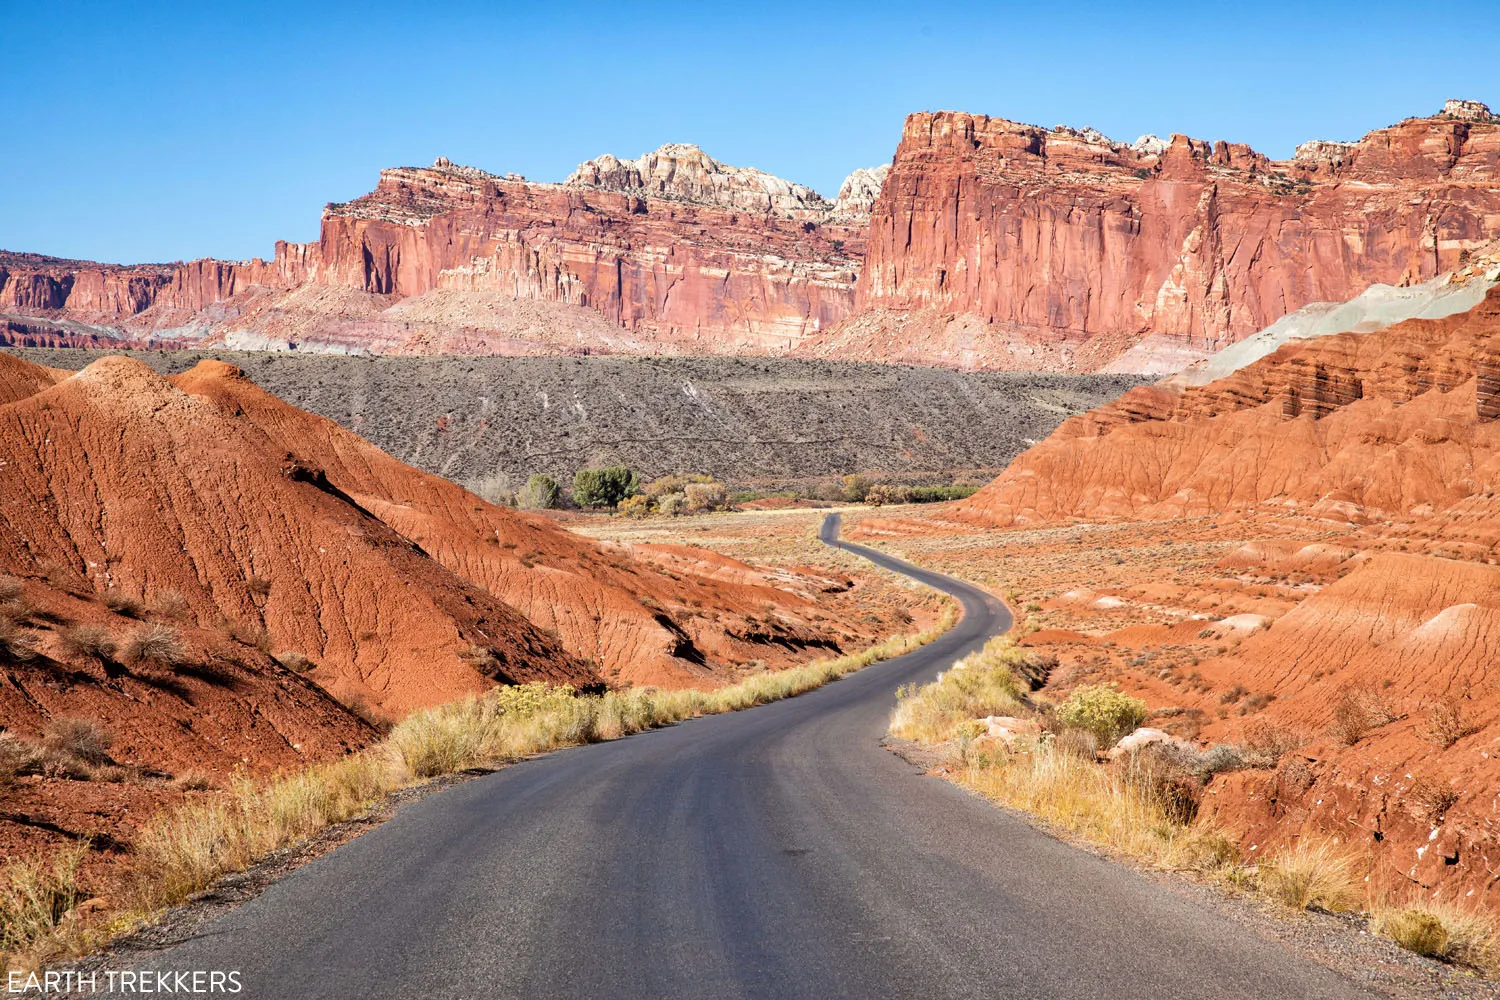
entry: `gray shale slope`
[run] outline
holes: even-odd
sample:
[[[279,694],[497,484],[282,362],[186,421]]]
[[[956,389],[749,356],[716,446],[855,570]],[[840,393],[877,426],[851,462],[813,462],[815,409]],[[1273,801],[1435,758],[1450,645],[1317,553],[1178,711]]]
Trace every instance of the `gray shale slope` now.
[[[708,472],[729,483],[772,482],[875,470],[905,476],[959,470],[997,471],[1067,418],[1113,398],[1143,381],[1135,376],[978,373],[905,366],[789,359],[589,357],[371,357],[217,351],[124,351],[166,374],[178,373],[209,357],[240,365],[257,384],[294,405],[332,419],[406,462],[471,486],[487,480],[516,487],[532,472],[569,479],[579,467],[623,463],[649,477],[676,472]],[[9,352],[35,362],[75,370],[110,351],[28,348]]]

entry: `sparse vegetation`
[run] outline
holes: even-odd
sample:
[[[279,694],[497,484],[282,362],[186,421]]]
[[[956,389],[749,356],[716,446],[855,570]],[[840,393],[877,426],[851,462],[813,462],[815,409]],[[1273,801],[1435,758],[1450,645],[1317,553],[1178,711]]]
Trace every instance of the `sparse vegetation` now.
[[[65,916],[83,898],[78,881],[80,867],[87,852],[87,843],[77,843],[56,851],[49,860],[31,859],[11,860],[0,868],[0,956],[10,968],[12,956],[33,952],[50,943],[53,951],[62,943],[59,939]]]
[[[1269,897],[1292,909],[1303,910],[1314,906],[1330,912],[1346,912],[1358,909],[1364,900],[1364,861],[1344,845],[1323,838],[1302,838],[1295,845],[1281,849],[1259,867],[1259,887]]]
[[[35,654],[34,640],[30,631],[22,626],[12,617],[0,615],[0,663],[20,663],[30,660]]]
[[[305,655],[296,651],[287,650],[274,654],[274,659],[283,667],[297,674],[304,674],[314,668],[313,662]]]
[[[126,617],[139,619],[144,616],[146,610],[144,602],[138,598],[118,589],[112,588],[101,594],[101,599],[106,608],[115,613]]]
[[[152,602],[153,610],[166,617],[175,618],[185,617],[190,611],[188,603],[180,592],[168,589],[157,593]]]
[[[17,599],[23,594],[24,588],[22,581],[15,577],[7,574],[0,574],[0,603],[13,601]]]
[[[1448,749],[1460,740],[1479,731],[1479,725],[1467,716],[1462,700],[1456,698],[1445,698],[1432,705],[1429,710],[1427,723],[1420,733],[1427,740],[1442,749]]]
[[[932,683],[923,686],[911,685],[899,689],[891,726],[892,733],[901,738],[933,743],[949,739],[956,727],[990,715],[1011,715],[1021,711],[1024,686],[1017,676],[1032,655],[1007,637],[1000,637],[987,643],[983,649],[959,661]]]
[[[1064,725],[1084,729],[1093,733],[1101,746],[1110,746],[1142,724],[1147,714],[1146,703],[1106,685],[1085,686],[1078,687],[1056,710],[1056,716]]]
[[[522,509],[535,510],[553,509],[557,506],[561,498],[561,487],[552,476],[542,474],[533,474],[528,477],[526,484],[516,492],[516,505]]]
[[[108,630],[100,626],[88,625],[80,625],[63,629],[59,635],[61,647],[65,654],[79,658],[91,659],[101,662],[112,661],[117,651],[117,642]]]
[[[1349,687],[1341,691],[1334,705],[1334,717],[1329,733],[1336,741],[1346,746],[1353,746],[1375,729],[1395,721],[1396,717],[1386,705],[1378,692],[1372,687]]]
[[[187,652],[176,629],[163,624],[147,624],[133,633],[124,646],[123,657],[126,663],[154,665],[163,668],[175,668],[186,660]]]
[[[1418,954],[1463,963],[1492,976],[1500,976],[1500,924],[1490,915],[1438,901],[1426,901],[1399,906],[1383,905],[1375,908],[1370,924],[1373,931]]]
[[[246,582],[247,590],[255,597],[264,599],[271,593],[272,583],[270,579],[259,575],[251,575]]]
[[[66,717],[50,720],[43,730],[42,743],[44,751],[51,757],[68,757],[89,765],[101,765],[109,762],[109,750],[113,742],[112,736],[98,723],[88,719]]]

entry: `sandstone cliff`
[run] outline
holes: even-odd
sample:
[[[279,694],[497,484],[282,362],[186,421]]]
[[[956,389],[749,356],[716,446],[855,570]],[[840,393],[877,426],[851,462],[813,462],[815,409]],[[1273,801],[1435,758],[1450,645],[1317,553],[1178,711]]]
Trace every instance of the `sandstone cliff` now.
[[[784,350],[850,313],[863,239],[858,205],[841,210],[809,189],[755,170],[725,166],[692,146],[668,146],[634,161],[604,157],[581,166],[566,184],[539,184],[438,160],[432,167],[387,169],[370,195],[325,208],[318,243],[278,243],[273,260],[117,267],[19,254],[0,254],[0,343],[95,347],[105,340],[216,343],[232,347],[411,353],[549,354],[594,351],[637,353],[765,353]]]
[[[955,111],[910,115],[872,220],[854,320],[811,341],[803,350],[823,356],[864,351],[875,357],[994,367],[1097,369],[1148,336],[1203,354],[1214,351],[1313,301],[1345,301],[1375,282],[1400,285],[1427,280],[1461,265],[1464,254],[1500,236],[1500,122],[1474,102],[1450,102],[1444,112],[1374,131],[1355,143],[1305,143],[1291,161],[1274,161],[1242,144],[1173,137],[1167,144],[1148,136],[1131,145],[1111,141],[1093,130],[1050,129]]]

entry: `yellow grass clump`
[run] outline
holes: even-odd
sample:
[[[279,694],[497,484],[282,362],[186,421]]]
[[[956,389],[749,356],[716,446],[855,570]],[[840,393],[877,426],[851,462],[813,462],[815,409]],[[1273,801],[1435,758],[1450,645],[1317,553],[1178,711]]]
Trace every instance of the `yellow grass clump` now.
[[[1020,711],[1023,686],[1016,674],[1027,665],[1029,654],[1006,636],[989,641],[980,651],[965,657],[931,683],[923,686],[911,685],[899,689],[891,724],[891,733],[900,738],[929,743],[941,742],[951,737],[958,726],[992,715],[1008,715]]]

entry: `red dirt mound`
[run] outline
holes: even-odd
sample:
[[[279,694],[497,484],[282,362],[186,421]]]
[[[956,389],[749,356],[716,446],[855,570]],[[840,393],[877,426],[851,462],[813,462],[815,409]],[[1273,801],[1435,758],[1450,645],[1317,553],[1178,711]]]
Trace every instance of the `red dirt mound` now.
[[[559,527],[551,519],[488,504],[454,484],[401,463],[335,423],[303,412],[257,388],[237,367],[206,360],[173,380],[185,391],[250,424],[264,439],[263,447],[284,450],[311,464],[336,488],[420,548],[432,560],[515,607],[541,628],[555,632],[567,650],[590,662],[611,682],[676,686],[717,684],[729,675],[728,666],[757,659],[777,666],[791,662],[801,649],[829,647],[833,632],[809,620],[816,583],[789,585],[720,556],[693,549],[694,561],[667,567],[649,551],[640,559],[632,547],[595,544]]]
[[[1498,287],[1474,310],[1441,320],[1413,320],[1371,334],[1344,334],[1288,345],[1224,379],[1199,387],[1143,387],[1112,403],[1066,422],[1049,439],[1020,456],[996,481],[952,509],[951,516],[970,523],[999,526],[1078,517],[1143,519],[1232,512],[1265,502],[1308,511],[1334,520],[1363,523],[1373,517],[1430,513],[1488,489],[1500,474],[1499,366],[1495,339],[1500,333],[1500,291]]]

